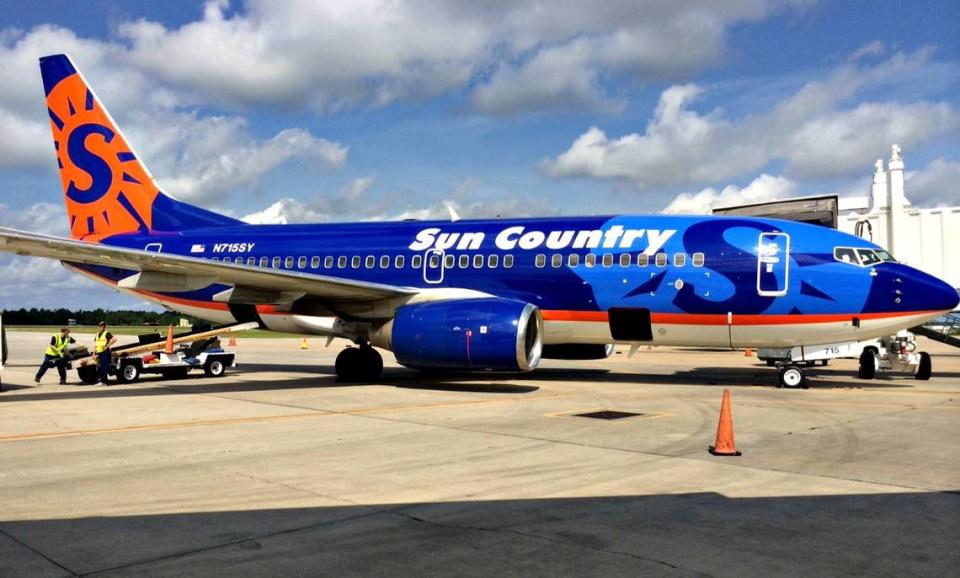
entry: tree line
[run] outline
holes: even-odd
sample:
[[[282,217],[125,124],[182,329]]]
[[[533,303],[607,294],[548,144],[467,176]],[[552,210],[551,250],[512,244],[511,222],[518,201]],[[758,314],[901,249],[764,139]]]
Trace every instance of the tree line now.
[[[121,326],[178,325],[180,318],[187,318],[193,323],[199,322],[195,318],[177,313],[167,311],[161,312],[126,310],[106,310],[102,309],[84,310],[69,310],[64,308],[54,309],[21,308],[17,310],[3,310],[3,324],[8,325],[40,325],[67,326],[73,319],[77,325],[94,326],[104,320],[109,326]]]

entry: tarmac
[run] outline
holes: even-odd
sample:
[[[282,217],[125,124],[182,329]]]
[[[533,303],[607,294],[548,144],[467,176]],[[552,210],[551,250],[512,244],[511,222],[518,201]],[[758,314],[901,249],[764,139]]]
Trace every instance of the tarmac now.
[[[386,353],[384,376],[375,384],[338,384],[331,366],[343,342],[311,338],[303,351],[299,340],[238,338],[238,368],[222,378],[193,377],[175,382],[148,375],[138,384],[104,387],[56,384],[56,371],[48,372],[41,387],[32,382],[47,334],[8,333],[11,356],[3,372],[0,399],[0,577],[125,576],[426,576],[956,576],[960,561],[960,351],[920,340],[934,356],[934,378],[925,382],[892,373],[867,382],[856,378],[856,360],[840,360],[812,369],[810,390],[775,389],[776,373],[743,352],[658,348],[598,361],[547,361],[532,374],[428,376],[398,366]],[[738,457],[710,456],[724,388],[730,389]],[[640,414],[613,421],[576,416],[605,410]]]

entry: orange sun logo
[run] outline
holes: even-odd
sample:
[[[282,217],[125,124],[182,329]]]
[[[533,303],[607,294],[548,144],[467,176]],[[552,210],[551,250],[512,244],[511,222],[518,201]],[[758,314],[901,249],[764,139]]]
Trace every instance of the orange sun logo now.
[[[100,104],[78,74],[72,74],[58,83],[46,98],[64,191],[72,237],[93,240],[116,234],[150,230],[152,225],[152,205],[159,192]]]

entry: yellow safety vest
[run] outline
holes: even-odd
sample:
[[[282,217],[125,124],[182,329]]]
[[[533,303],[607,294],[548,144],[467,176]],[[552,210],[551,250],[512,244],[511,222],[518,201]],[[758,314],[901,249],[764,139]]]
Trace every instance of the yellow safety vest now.
[[[69,337],[63,337],[62,334],[53,334],[54,341],[54,345],[47,346],[46,355],[59,357],[63,355],[67,346],[69,345]]]
[[[108,342],[107,335],[107,331],[98,332],[95,337],[95,352],[100,353],[104,351],[107,347]]]

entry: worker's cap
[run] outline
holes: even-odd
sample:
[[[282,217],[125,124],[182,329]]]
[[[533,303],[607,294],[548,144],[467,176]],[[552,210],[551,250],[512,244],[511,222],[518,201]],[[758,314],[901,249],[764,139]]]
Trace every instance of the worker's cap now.
[[[106,324],[105,321],[102,321],[98,323],[98,326],[102,327],[107,325]]]
[[[64,326],[60,328],[61,332],[69,332],[71,328]]]

